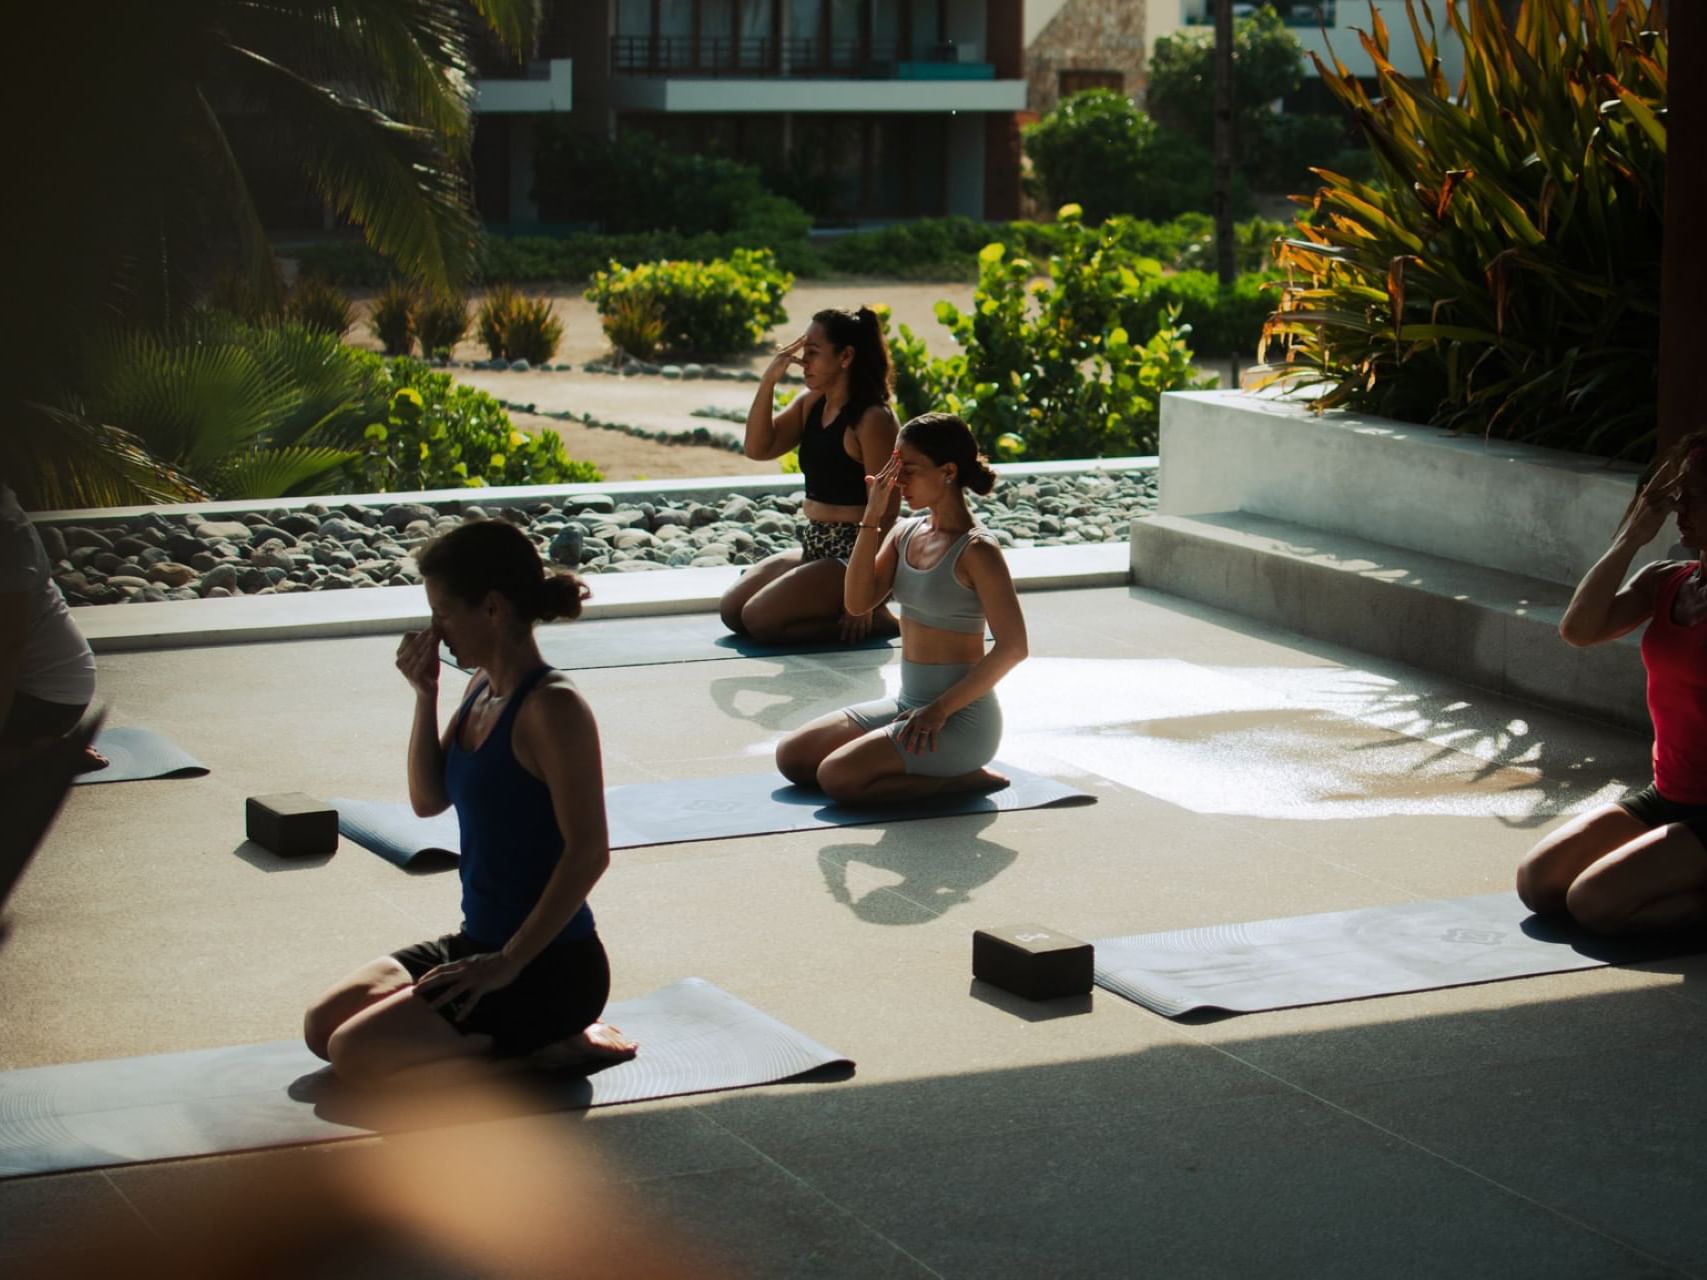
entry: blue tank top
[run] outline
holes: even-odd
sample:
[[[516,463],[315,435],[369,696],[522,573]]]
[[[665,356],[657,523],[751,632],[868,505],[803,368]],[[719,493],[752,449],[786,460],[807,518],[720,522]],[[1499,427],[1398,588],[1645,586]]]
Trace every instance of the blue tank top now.
[[[513,754],[512,741],[513,722],[524,697],[553,669],[546,665],[522,679],[486,739],[473,752],[460,746],[468,709],[486,680],[475,686],[457,714],[445,763],[445,787],[457,814],[461,840],[460,871],[464,933],[480,945],[494,949],[504,946],[536,905],[565,848],[547,786],[524,769]],[[556,941],[592,936],[596,928],[590,907],[583,903]]]

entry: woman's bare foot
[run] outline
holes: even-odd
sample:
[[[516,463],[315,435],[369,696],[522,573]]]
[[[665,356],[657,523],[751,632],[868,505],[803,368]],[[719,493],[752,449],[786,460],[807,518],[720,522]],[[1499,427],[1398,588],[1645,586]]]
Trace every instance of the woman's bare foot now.
[[[893,636],[899,633],[899,620],[889,609],[887,604],[881,604],[872,612],[870,634],[876,636]]]
[[[1003,789],[1010,785],[1010,778],[985,768],[952,780],[951,790],[979,793],[988,793]]]
[[[110,760],[91,746],[84,748],[81,761],[75,771],[79,774],[93,772],[110,766]]]
[[[553,1069],[626,1060],[637,1055],[638,1045],[624,1037],[618,1028],[601,1022],[594,1022],[577,1034],[544,1047],[531,1055],[531,1064],[546,1069]]]

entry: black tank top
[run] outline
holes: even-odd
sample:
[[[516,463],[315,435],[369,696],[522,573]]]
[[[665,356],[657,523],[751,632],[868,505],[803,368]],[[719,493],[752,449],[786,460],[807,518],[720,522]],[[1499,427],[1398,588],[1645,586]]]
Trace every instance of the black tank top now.
[[[863,507],[867,499],[864,464],[850,456],[845,449],[845,434],[857,424],[864,411],[850,403],[843,406],[836,419],[828,425],[823,424],[824,399],[820,396],[807,414],[798,450],[807,498],[830,505]]]

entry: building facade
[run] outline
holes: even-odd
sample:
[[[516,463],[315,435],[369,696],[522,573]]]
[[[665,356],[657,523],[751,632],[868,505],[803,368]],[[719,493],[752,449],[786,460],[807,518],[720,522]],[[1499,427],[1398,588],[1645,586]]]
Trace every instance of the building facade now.
[[[476,198],[487,221],[521,226],[539,217],[531,196],[533,149],[538,130],[552,119],[613,138],[643,131],[681,148],[726,154],[758,165],[822,218],[851,221],[956,214],[995,218],[1016,216],[1019,200],[1018,116],[1025,108],[1023,0],[560,0],[551,7],[538,55],[525,71],[486,66],[477,89]]]

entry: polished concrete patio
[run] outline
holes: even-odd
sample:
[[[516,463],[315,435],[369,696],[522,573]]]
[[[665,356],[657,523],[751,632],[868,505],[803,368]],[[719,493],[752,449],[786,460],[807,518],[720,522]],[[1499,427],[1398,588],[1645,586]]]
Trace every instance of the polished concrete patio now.
[[[621,851],[594,898],[621,999],[698,974],[858,1061],[854,1078],[508,1122],[654,1223],[673,1249],[709,1249],[738,1272],[779,1276],[1646,1276],[1707,1274],[1706,958],[1179,1024],[1107,995],[1035,1007],[970,980],[970,935],[976,927],[1036,920],[1085,939],[1504,889],[1520,854],[1564,814],[1647,778],[1644,738],[1501,699],[1140,589],[1102,588],[1026,595],[1033,656],[1004,686],[1008,760],[1094,790],[1096,806]],[[455,875],[409,875],[347,843],[331,858],[285,864],[243,842],[243,796],[279,790],[401,799],[410,692],[391,668],[393,638],[366,636],[103,655],[102,689],[116,723],[144,723],[171,735],[214,768],[207,778],[79,788],[11,902],[0,957],[0,1067],[17,1067],[277,1039],[294,1033],[304,1004],[343,970],[457,921]],[[587,670],[576,677],[600,717],[608,783],[761,771],[784,730],[894,685],[893,658],[868,653]],[[70,1250],[172,1224],[209,1188],[261,1170],[285,1181],[392,1139],[0,1182],[0,1265],[46,1243]],[[434,1247],[397,1274],[469,1274]],[[446,1171],[473,1186],[480,1168]]]

